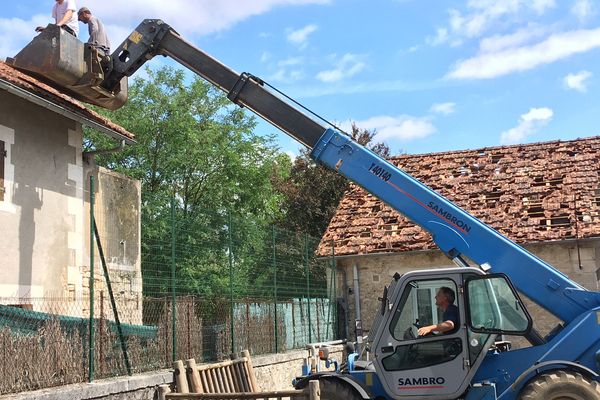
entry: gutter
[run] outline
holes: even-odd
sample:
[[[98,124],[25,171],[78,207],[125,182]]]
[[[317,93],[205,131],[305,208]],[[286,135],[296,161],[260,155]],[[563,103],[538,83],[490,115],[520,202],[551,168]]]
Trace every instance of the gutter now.
[[[113,148],[93,150],[85,152],[81,152],[84,159],[89,164],[94,164],[95,162],[94,156],[99,155],[114,153],[123,151],[125,146],[125,140],[121,139],[118,146]]]
[[[122,141],[129,145],[135,144],[136,142],[130,138],[118,132],[103,125],[98,122],[82,116],[75,112],[67,109],[32,93],[18,86],[6,81],[0,79],[0,89],[6,90],[10,93],[33,103],[89,127],[120,141]]]

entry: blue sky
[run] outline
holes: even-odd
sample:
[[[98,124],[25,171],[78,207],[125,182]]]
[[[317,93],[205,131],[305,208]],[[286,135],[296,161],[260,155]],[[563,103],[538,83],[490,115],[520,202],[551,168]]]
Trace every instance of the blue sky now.
[[[600,102],[598,96],[600,73],[600,0],[588,0],[239,0],[131,0],[127,1],[77,0],[77,6],[88,6],[105,24],[115,48],[143,18],[162,18],[188,40],[239,72],[246,71],[257,75],[324,117],[347,128],[352,120],[361,128],[376,129],[379,139],[389,143],[393,153],[423,153],[600,135]],[[18,0],[4,4],[0,12],[0,59],[12,56],[34,36],[33,27],[49,23],[52,0]],[[283,150],[297,154],[299,146],[266,123],[259,123],[257,133],[276,134]],[[87,39],[86,27],[81,25],[81,39]],[[168,61],[158,58],[151,65],[158,66]]]

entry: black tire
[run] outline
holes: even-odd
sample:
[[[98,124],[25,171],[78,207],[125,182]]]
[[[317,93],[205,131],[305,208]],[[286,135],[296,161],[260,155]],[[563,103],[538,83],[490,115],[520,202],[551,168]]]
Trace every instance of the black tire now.
[[[320,389],[320,396],[321,400],[362,400],[362,397],[348,384],[342,381],[334,379],[319,379]]]
[[[563,370],[561,371],[555,371],[538,376],[527,385],[521,393],[520,400],[600,400],[600,385],[595,381],[589,379],[576,372]]]

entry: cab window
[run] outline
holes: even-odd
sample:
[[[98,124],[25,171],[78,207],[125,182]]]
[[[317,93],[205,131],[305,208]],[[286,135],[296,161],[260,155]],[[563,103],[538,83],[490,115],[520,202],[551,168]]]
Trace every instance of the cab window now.
[[[419,336],[417,332],[419,327],[437,324],[443,321],[444,310],[440,309],[436,304],[436,295],[441,288],[449,288],[455,295],[457,292],[456,284],[452,280],[446,279],[438,279],[436,280],[416,280],[408,283],[403,293],[390,325],[390,330],[393,337],[399,341],[416,339]],[[458,301],[456,298],[452,305],[456,310],[455,315],[458,320]],[[458,329],[458,323],[455,323],[455,329]]]

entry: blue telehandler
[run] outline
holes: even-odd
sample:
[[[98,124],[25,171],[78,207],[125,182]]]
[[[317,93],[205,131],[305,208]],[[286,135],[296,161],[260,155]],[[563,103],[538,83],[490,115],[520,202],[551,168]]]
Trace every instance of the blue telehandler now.
[[[55,26],[49,26],[14,58],[6,61],[15,67],[33,74],[79,99],[111,109],[119,108],[126,100],[126,78],[132,75],[148,60],[157,55],[169,56],[226,93],[231,101],[254,112],[312,150],[311,156],[317,162],[343,175],[406,216],[431,234],[438,247],[457,267],[416,271],[396,276],[384,293],[367,341],[370,352],[369,361],[357,361],[342,371],[313,374],[296,380],[297,388],[306,385],[309,379],[320,379],[322,398],[341,400],[375,399],[420,400],[462,399],[467,400],[600,400],[600,293],[586,289],[389,162],[360,145],[257,77],[247,73],[237,73],[186,41],[167,24],[156,18],[143,21],[109,57],[100,57],[92,46],[84,44]],[[521,294],[562,321],[545,336],[535,330]],[[451,304],[455,311],[451,329],[442,329],[446,317],[432,305],[433,293],[452,293]],[[506,335],[522,337],[529,345],[514,349],[504,339]],[[62,59],[71,56],[70,63]]]

